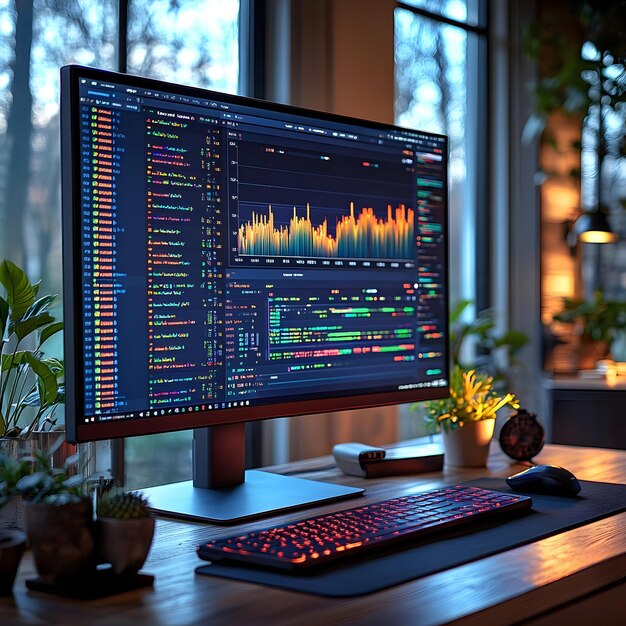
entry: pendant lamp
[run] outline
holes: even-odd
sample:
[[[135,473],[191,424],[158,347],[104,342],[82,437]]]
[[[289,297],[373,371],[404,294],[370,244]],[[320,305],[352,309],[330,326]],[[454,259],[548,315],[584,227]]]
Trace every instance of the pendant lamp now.
[[[617,242],[620,235],[612,230],[609,223],[605,207],[600,206],[595,210],[589,211],[582,214],[574,223],[573,230],[580,242],[591,243],[613,243]]]

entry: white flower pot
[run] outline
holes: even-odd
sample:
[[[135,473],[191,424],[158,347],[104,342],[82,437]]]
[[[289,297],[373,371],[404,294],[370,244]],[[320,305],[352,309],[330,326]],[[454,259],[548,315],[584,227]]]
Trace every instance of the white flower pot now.
[[[461,467],[486,467],[490,443],[495,429],[495,418],[473,422],[466,422],[464,426],[451,431],[441,433],[444,447],[444,460],[447,465]]]

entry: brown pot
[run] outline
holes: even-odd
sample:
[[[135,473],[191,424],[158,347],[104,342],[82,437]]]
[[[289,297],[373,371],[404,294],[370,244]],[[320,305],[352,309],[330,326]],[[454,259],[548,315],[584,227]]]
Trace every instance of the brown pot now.
[[[583,370],[596,369],[598,361],[606,358],[609,351],[609,344],[601,340],[596,340],[586,335],[581,335],[578,346],[578,369]]]
[[[81,500],[80,502],[61,505],[27,502],[25,508],[26,530],[40,579],[44,582],[54,582],[64,578],[84,575],[93,572],[96,564],[92,512],[92,506],[90,500]]]
[[[0,510],[0,534],[5,530],[17,530],[24,531],[25,529],[24,512],[24,502],[22,496],[15,495],[10,497],[8,501]]]
[[[482,467],[486,466],[489,453],[489,448],[495,426],[495,419],[488,419],[472,422],[467,422],[461,427],[451,431],[441,433],[444,447],[444,460],[447,465],[462,467]]]
[[[106,517],[101,517],[98,521],[98,550],[100,559],[104,562],[111,563],[114,573],[118,575],[131,575],[137,573],[143,565],[150,549],[154,533],[155,521],[153,517],[129,519],[121,519]]]
[[[23,552],[25,548],[27,538],[25,533],[17,530],[5,530],[0,532],[0,597],[4,597],[11,596],[15,579]]]

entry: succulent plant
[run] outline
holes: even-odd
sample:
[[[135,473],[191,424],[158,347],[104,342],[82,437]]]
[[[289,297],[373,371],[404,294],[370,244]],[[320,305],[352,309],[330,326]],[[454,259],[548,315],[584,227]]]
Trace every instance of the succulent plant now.
[[[141,492],[124,492],[120,490],[112,490],[104,493],[98,501],[97,512],[97,517],[107,517],[119,519],[132,519],[150,517],[147,498]]]

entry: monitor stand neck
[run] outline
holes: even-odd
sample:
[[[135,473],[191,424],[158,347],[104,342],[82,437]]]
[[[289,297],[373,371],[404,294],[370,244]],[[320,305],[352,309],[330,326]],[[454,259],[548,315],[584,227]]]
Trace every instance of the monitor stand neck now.
[[[293,509],[315,506],[360,495],[364,489],[304,479],[256,470],[245,470],[245,423],[239,423],[198,429],[194,430],[193,449],[193,481],[159,486],[142,490],[154,513],[184,519],[222,524],[232,524],[253,518],[273,515]]]
[[[195,429],[193,433],[193,453],[192,458],[194,487],[206,489],[216,489],[228,487],[234,487],[243,483],[245,479],[245,423],[240,423]]]

